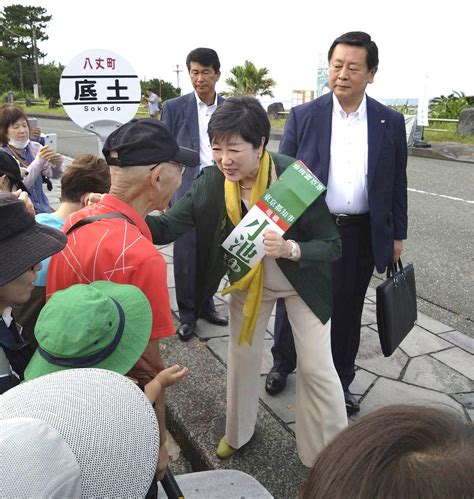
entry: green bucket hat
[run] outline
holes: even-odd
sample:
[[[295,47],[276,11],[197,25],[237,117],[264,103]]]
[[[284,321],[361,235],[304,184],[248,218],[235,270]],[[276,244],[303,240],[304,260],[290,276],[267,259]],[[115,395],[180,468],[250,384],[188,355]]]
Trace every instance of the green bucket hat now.
[[[35,335],[38,342],[38,347],[25,371],[25,380],[30,380],[46,374],[66,369],[83,367],[107,369],[125,375],[136,363],[144,351],[150,339],[152,323],[152,312],[148,300],[141,290],[134,286],[103,281],[97,281],[90,284],[78,284],[53,294],[39,315],[35,328]]]

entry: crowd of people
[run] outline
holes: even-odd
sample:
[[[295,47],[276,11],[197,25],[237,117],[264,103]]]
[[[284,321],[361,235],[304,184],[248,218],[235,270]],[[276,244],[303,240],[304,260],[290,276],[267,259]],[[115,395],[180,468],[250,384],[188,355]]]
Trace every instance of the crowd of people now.
[[[474,493],[474,428],[452,411],[398,405],[374,412],[348,427],[348,417],[360,409],[350,390],[359,341],[363,300],[374,266],[380,271],[400,256],[407,229],[406,141],[403,117],[365,95],[367,85],[373,82],[378,66],[378,48],[367,33],[349,32],[334,40],[328,53],[330,93],[291,110],[278,154],[267,151],[271,122],[255,97],[219,98],[215,89],[220,77],[220,62],[215,50],[201,47],[190,52],[186,61],[194,92],[165,102],[160,120],[156,120],[156,94],[147,89],[150,118],[132,120],[111,133],[103,146],[104,159],[90,154],[79,156],[65,169],[61,155],[43,144],[20,107],[8,104],[0,108],[0,395],[1,497],[156,496],[156,480],[162,480],[168,466],[165,389],[185,378],[188,370],[179,364],[166,368],[159,341],[176,333],[183,342],[194,337],[198,316],[220,326],[229,325],[226,428],[215,449],[219,459],[229,459],[253,437],[257,418],[260,368],[266,328],[273,308],[277,303],[273,368],[264,385],[271,396],[284,389],[288,374],[296,368],[296,442],[299,459],[310,471],[300,494],[302,498],[391,497],[472,497]],[[263,232],[264,257],[244,275],[230,279],[229,319],[217,311],[212,298],[228,268],[223,243],[269,187],[278,180],[295,160],[302,160],[327,188],[283,235],[267,228]],[[155,245],[174,242],[176,288],[180,325],[174,330],[167,284],[167,264]],[[61,177],[61,205],[53,212],[42,185]]]

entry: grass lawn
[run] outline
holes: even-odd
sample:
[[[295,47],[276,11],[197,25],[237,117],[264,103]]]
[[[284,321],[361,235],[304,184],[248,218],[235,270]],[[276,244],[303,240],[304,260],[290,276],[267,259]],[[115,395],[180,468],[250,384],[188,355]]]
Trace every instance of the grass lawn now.
[[[275,131],[279,131],[283,132],[286,121],[286,118],[278,118],[274,119],[270,119],[271,126],[271,130],[275,132]]]
[[[474,145],[474,136],[459,136],[457,133],[457,123],[452,123],[432,122],[430,126],[424,129],[424,137],[425,141],[430,142],[451,142]]]
[[[424,140],[427,142],[450,142],[464,144],[474,145],[474,136],[457,136],[457,123],[432,122],[430,126],[424,129]],[[286,120],[286,118],[270,119],[272,131],[275,132],[279,131],[283,132]]]
[[[35,104],[32,106],[25,107],[25,106],[20,104],[21,106],[28,115],[33,116],[37,113],[40,114],[47,114],[55,116],[67,116],[67,114],[62,106],[52,109],[50,109],[47,102],[39,104]],[[140,105],[136,114],[134,118],[141,118],[148,117],[148,112],[145,106]]]

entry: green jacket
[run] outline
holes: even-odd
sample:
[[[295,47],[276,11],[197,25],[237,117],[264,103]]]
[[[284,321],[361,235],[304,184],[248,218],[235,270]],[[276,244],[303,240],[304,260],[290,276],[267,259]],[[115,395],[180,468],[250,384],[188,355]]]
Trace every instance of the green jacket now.
[[[196,308],[199,309],[205,299],[218,285],[226,271],[221,244],[235,227],[227,216],[224,197],[224,177],[215,164],[205,168],[199,176],[195,179],[191,188],[181,199],[161,216],[147,216],[146,221],[152,234],[154,244],[165,244],[175,241],[179,236],[195,227],[197,242],[196,283]],[[301,216],[284,235],[284,239],[293,239],[299,243],[301,250],[301,259],[297,262],[282,258],[276,260],[279,267],[302,299],[324,324],[331,316],[332,302],[331,264],[341,256],[340,239],[329,212],[323,196],[320,196]],[[287,156],[271,153],[278,177],[295,160]]]

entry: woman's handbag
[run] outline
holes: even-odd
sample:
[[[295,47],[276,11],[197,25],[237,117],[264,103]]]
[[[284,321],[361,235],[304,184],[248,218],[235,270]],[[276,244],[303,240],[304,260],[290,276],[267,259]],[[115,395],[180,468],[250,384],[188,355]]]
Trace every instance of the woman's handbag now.
[[[415,283],[414,266],[410,264],[404,267],[400,259],[397,264],[392,263],[387,269],[386,280],[376,288],[376,310],[378,330],[382,351],[385,357],[390,356],[415,325],[417,318],[416,288]]]

